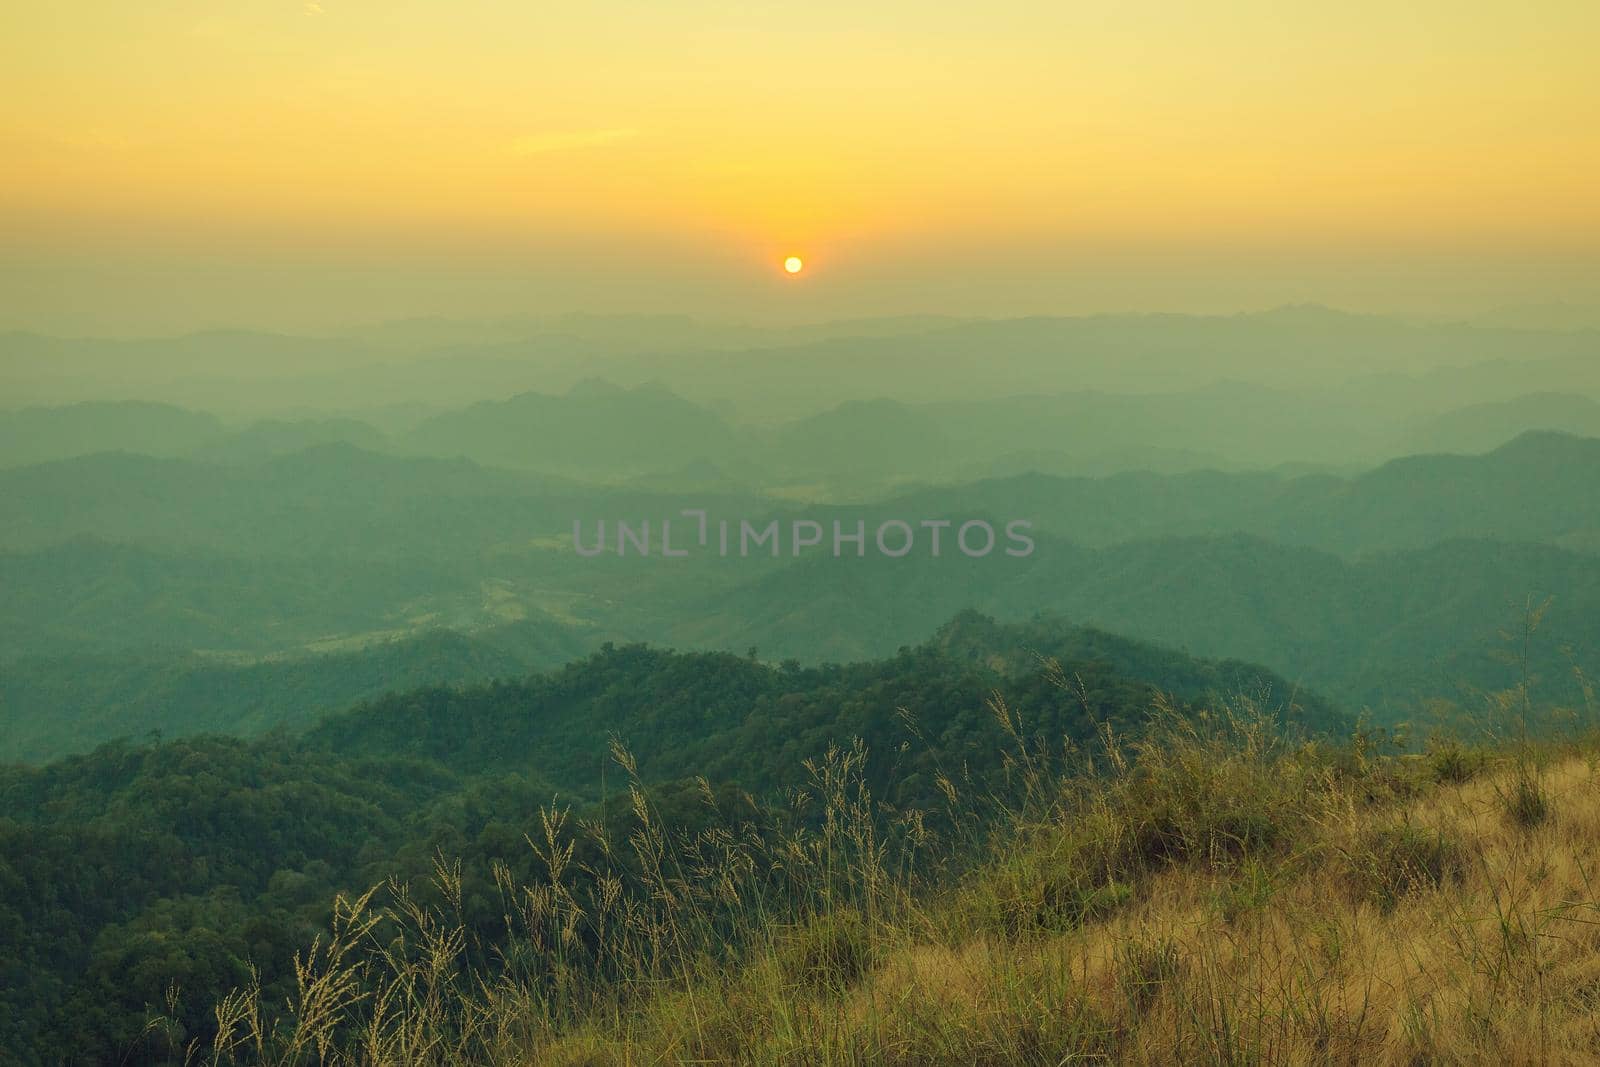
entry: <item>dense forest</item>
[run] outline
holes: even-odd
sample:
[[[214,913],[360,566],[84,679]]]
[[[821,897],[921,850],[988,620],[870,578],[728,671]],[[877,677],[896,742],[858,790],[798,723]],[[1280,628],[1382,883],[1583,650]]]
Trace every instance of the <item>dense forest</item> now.
[[[736,809],[779,815],[828,747],[861,740],[867,753],[866,780],[890,811],[926,810],[937,824],[943,774],[974,791],[1005,793],[1012,768],[1003,757],[1012,744],[988,703],[1002,689],[1028,749],[1062,760],[1105,730],[1135,736],[1164,694],[1178,710],[1254,706],[1309,734],[1349,732],[1350,719],[1267,671],[1238,662],[1198,660],[1148,644],[1050,622],[1010,626],[967,612],[924,644],[879,661],[806,667],[727,653],[682,653],[610,644],[592,656],[546,673],[460,688],[431,687],[387,696],[325,718],[304,732],[248,741],[213,736],[113,744],[42,767],[0,770],[0,965],[5,968],[0,1014],[9,1054],[21,1063],[159,1062],[171,1049],[146,1023],[174,1010],[188,1039],[209,1033],[211,1004],[257,969],[270,1000],[293,991],[292,958],[326,921],[336,892],[359,892],[393,877],[425,887],[440,855],[464,862],[464,921],[489,945],[502,921],[489,865],[498,859],[525,876],[536,859],[523,835],[536,833],[540,808],[559,798],[585,816],[625,824],[627,773],[615,763],[612,741],[625,747],[664,818],[691,830]],[[726,802],[709,808],[704,789]]]

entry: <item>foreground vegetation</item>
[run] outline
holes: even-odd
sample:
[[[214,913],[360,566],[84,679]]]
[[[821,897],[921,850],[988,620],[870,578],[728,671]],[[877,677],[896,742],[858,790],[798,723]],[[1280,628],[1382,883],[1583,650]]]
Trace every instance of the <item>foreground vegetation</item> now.
[[[1600,911],[1590,873],[1600,854],[1600,756],[1591,740],[1473,748],[1442,740],[1404,756],[1364,731],[1346,745],[1288,740],[1248,707],[1214,717],[1158,708],[1152,726],[1131,739],[1106,726],[1092,744],[1065,752],[1028,744],[1017,713],[996,695],[989,708],[1008,746],[1008,788],[977,794],[959,773],[940,774],[943,811],[894,810],[876,803],[863,777],[864,750],[839,748],[808,766],[809,780],[780,819],[704,791],[714,824],[682,834],[663,824],[625,749],[614,753],[629,780],[627,837],[547,807],[526,844],[538,861],[535,878],[520,883],[500,864],[494,881],[507,929],[495,946],[481,945],[458,917],[467,893],[459,866],[441,857],[429,886],[389,884],[336,905],[333,925],[296,958],[297,990],[281,1008],[249,984],[216,1006],[217,1036],[184,1050],[194,1063],[763,1063],[1244,1063],[1591,1062],[1600,1052]]]
[[[499,880],[531,885],[545,870],[523,835],[540,833],[540,808],[559,796],[569,829],[581,820],[605,827],[607,845],[583,832],[565,866],[595,889],[592,871],[611,872],[628,892],[645,892],[645,872],[628,841],[636,827],[625,775],[606,753],[609,737],[627,742],[656,822],[676,834],[729,833],[773,847],[795,832],[818,833],[823,816],[815,804],[795,809],[789,797],[812,785],[804,760],[859,738],[866,753],[851,767],[886,826],[921,812],[944,852],[921,848],[906,858],[925,879],[955,847],[976,855],[998,813],[967,810],[956,836],[939,779],[955,778],[967,792],[1008,789],[996,725],[984,706],[989,692],[1006,691],[1030,746],[1089,743],[1101,722],[1130,733],[1140,730],[1158,693],[1169,694],[1182,715],[1208,704],[1209,694],[1245,691],[1293,709],[1308,730],[1347,732],[1347,719],[1268,672],[1236,662],[1204,661],[1092,630],[1054,625],[1004,626],[970,613],[950,623],[933,642],[881,661],[810,668],[737,655],[613,647],[547,674],[459,689],[433,687],[386,697],[329,718],[304,734],[247,741],[213,737],[111,745],[39,768],[0,767],[0,1060],[22,1064],[167,1062],[172,1050],[146,1027],[153,1011],[171,1016],[184,1044],[215,1031],[210,1003],[255,974],[272,1006],[296,995],[294,952],[329,924],[333,899],[397,878],[426,901],[439,856],[460,864],[461,898],[450,919],[463,930],[473,968],[488,967],[526,936],[507,929]],[[774,893],[801,894],[787,867],[757,858]],[[1040,669],[1039,653],[1057,657],[1074,681],[1064,689]],[[165,1003],[175,984],[182,1002]]]

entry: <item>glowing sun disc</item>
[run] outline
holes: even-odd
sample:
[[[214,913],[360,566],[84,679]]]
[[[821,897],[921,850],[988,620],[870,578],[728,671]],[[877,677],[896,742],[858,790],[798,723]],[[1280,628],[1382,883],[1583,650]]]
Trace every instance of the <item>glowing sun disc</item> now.
[[[792,274],[798,274],[803,268],[803,261],[797,256],[790,256],[784,262],[784,268],[787,273]]]

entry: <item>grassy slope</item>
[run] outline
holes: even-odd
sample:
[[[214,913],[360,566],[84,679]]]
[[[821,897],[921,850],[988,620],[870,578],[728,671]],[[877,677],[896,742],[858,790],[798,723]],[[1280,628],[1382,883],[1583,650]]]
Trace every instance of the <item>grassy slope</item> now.
[[[1053,917],[1022,933],[994,919],[1021,909],[1031,921],[1050,910],[1052,877],[1064,877],[1096,833],[1138,833],[1144,824],[1115,808],[1097,830],[1049,832],[985,872],[933,911],[915,911],[868,933],[861,976],[821,990],[797,989],[783,948],[696,990],[697,1008],[686,995],[657,998],[638,1015],[592,1027],[540,1051],[550,1062],[1057,1063],[1083,1058],[1135,1063],[1243,1063],[1592,1062],[1599,1055],[1600,909],[1591,880],[1600,857],[1600,781],[1593,756],[1566,753],[1543,770],[1542,787],[1553,814],[1531,828],[1506,815],[1517,777],[1511,769],[1409,795],[1405,777],[1383,782],[1384,800],[1368,807],[1363,784],[1265,786],[1298,831],[1267,847],[1237,851],[1224,835],[1206,841],[1222,849],[1147,868],[1074,918]]]
[[[524,888],[523,936],[555,971],[519,979],[514,970],[480,994],[448,965],[451,947],[399,964],[354,950],[364,981],[413,996],[379,1020],[362,1004],[349,1010],[368,1026],[370,1059],[391,1060],[404,1033],[442,1039],[438,1062],[681,1063],[1233,1063],[1593,1062],[1600,1053],[1600,910],[1590,877],[1600,858],[1600,768],[1593,742],[1480,751],[1447,744],[1422,757],[1379,756],[1371,745],[1289,747],[1253,725],[1190,728],[1175,720],[1159,739],[1139,745],[1109,744],[1093,777],[1061,777],[1017,753],[1021,789],[980,866],[922,882],[903,874],[888,836],[875,837],[844,753],[818,765],[815,795],[830,817],[817,835],[751,847],[732,840],[671,843],[641,793],[634,847],[662,876],[644,897],[578,891],[560,868],[562,827],[533,847],[553,860],[549,884]],[[566,968],[584,934],[598,932],[611,976],[592,983]],[[434,919],[401,921],[447,943],[449,872]],[[784,893],[743,865],[782,860]],[[371,902],[351,912],[346,929],[361,930],[362,915],[395,914]],[[951,782],[952,810],[982,807]],[[347,964],[333,964],[318,979],[334,990]],[[300,1037],[328,1025],[302,1011]]]

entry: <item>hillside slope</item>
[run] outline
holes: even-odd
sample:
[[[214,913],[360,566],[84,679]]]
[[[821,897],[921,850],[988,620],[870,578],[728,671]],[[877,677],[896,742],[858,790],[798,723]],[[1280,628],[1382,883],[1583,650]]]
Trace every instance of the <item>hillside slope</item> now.
[[[460,689],[437,687],[386,697],[328,718],[302,738],[278,734],[252,741],[205,737],[142,744],[116,743],[38,768],[0,766],[0,1057],[11,1063],[167,1063],[172,1049],[147,1025],[152,1013],[176,1012],[181,1033],[208,1041],[216,1023],[210,1005],[255,972],[273,1005],[298,996],[293,951],[327,921],[333,899],[394,878],[425,887],[443,862],[465,865],[457,918],[471,930],[475,965],[522,951],[504,932],[503,877],[530,879],[545,863],[534,850],[557,795],[610,843],[591,836],[563,860],[599,872],[631,835],[630,786],[650,790],[652,811],[685,831],[710,830],[731,817],[821,831],[821,810],[791,806],[818,763],[862,740],[851,773],[886,801],[955,839],[975,832],[940,810],[948,775],[968,789],[1008,793],[1014,776],[1003,752],[1009,731],[1041,755],[1089,742],[1100,728],[1138,735],[1165,690],[1185,715],[1238,687],[1311,727],[1344,728],[1343,717],[1309,694],[1294,694],[1268,672],[1235,663],[1211,663],[1090,630],[1005,627],[968,615],[945,627],[939,640],[878,662],[811,668],[766,664],[740,656],[613,647],[545,675]],[[988,703],[1001,688],[1010,693],[1017,724],[1002,729]],[[646,869],[625,859],[616,876],[637,887]],[[1058,672],[1035,659],[1035,650],[1064,656]],[[165,1006],[174,982],[184,991],[179,1009]]]
[[[927,862],[950,851],[913,820],[895,831],[860,778],[859,750],[816,760],[805,796],[821,810],[813,825],[765,830],[706,796],[727,822],[678,834],[636,784],[628,845],[641,877],[628,881],[568,860],[590,830],[546,808],[531,885],[501,879],[502,892],[528,904],[505,919],[525,949],[493,972],[475,965],[459,920],[460,874],[441,864],[431,906],[398,889],[345,902],[306,974],[313,988],[373,991],[275,1012],[249,983],[222,1007],[224,1062],[288,1064],[294,1046],[325,1042],[333,1064],[370,1062],[376,1051],[421,1038],[433,1050],[426,1062],[580,1065],[649,1063],[876,1064],[1593,1063],[1600,1051],[1594,1020],[1600,912],[1591,872],[1600,861],[1600,735],[1541,748],[1515,743],[1477,751],[1444,741],[1422,756],[1388,755],[1367,736],[1347,744],[1297,745],[1249,718],[1164,718],[1135,742],[1106,736],[1093,772],[1039,766],[1021,747],[1013,750],[1024,786],[985,826],[981,862],[969,867]],[[411,955],[367,948],[363,939],[381,922],[419,939]],[[948,781],[949,804],[977,817],[986,800]],[[996,718],[1010,722],[1006,701],[995,699]]]
[[[1552,753],[1526,778],[1509,752],[1492,757],[1481,775],[1443,758],[1417,766],[1381,760],[1323,780],[1314,761],[1189,741],[1132,758],[1140,777],[1116,777],[1074,802],[1086,809],[1079,822],[1029,826],[977,874],[928,902],[872,901],[869,893],[794,930],[776,930],[748,961],[569,1032],[554,1031],[521,1047],[543,1064],[615,1064],[645,1062],[854,1064],[1233,1063],[1593,1063],[1600,1055],[1594,1019],[1600,915],[1592,874],[1600,860],[1600,776],[1592,745]],[[1528,781],[1537,792],[1537,809],[1523,798]]]

